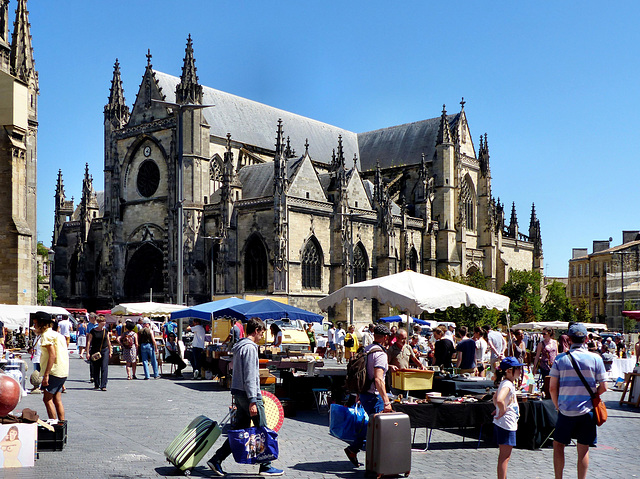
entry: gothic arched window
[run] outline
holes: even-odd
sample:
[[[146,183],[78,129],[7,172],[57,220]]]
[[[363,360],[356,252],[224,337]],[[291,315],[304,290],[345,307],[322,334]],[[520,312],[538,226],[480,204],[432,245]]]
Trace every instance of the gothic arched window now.
[[[354,249],[353,257],[354,279],[355,283],[367,280],[368,260],[366,252],[364,247],[360,241]]]
[[[321,289],[322,252],[320,246],[316,239],[313,237],[307,242],[302,255],[302,287],[306,289]]]
[[[223,177],[223,165],[221,157],[217,154],[215,154],[210,161],[209,175],[211,183],[211,193],[219,189],[221,185]]]
[[[245,252],[245,263],[244,268],[245,276],[244,280],[245,286],[245,290],[252,291],[267,289],[267,255],[265,247],[263,243],[257,235],[253,235],[248,241]]]
[[[409,269],[415,272],[418,272],[418,257],[416,249],[413,246],[410,251],[409,258]]]
[[[464,225],[467,230],[473,231],[475,230],[474,201],[475,196],[473,192],[473,187],[467,177],[462,183],[461,199],[464,216]]]

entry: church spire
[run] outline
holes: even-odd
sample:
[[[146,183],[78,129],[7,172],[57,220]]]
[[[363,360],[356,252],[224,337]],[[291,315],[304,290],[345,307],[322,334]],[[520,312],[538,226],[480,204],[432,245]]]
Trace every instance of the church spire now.
[[[129,110],[125,102],[124,92],[121,79],[120,66],[117,58],[114,65],[113,77],[111,83],[111,85],[108,104],[104,107],[105,121],[110,121],[118,128],[120,128],[126,124],[129,118]]]
[[[27,84],[35,73],[35,63],[33,57],[32,39],[30,32],[30,25],[28,19],[28,11],[26,5],[26,0],[18,0],[15,17],[10,56],[10,63],[11,73]]]
[[[513,238],[517,239],[518,233],[518,224],[516,212],[515,202],[512,203],[512,208],[509,227],[509,236]]]
[[[286,171],[287,167],[287,163],[286,148],[284,140],[284,134],[282,120],[279,118],[277,128],[275,157],[274,160],[274,194],[281,194],[285,192],[286,188],[287,175]]]
[[[536,255],[540,255],[542,251],[542,241],[541,234],[540,223],[537,217],[535,209],[535,205],[536,204],[532,203],[531,215],[529,229],[529,241],[534,244],[534,251]]]
[[[56,206],[57,208],[62,206],[64,202],[65,198],[65,193],[64,189],[63,178],[61,169],[59,169],[57,180],[55,197],[56,199]]]
[[[451,133],[446,111],[446,107],[443,103],[443,108],[440,121],[437,137],[436,145],[447,144],[451,144],[452,142]]]
[[[180,104],[188,103],[197,104],[202,104],[203,94],[202,86],[198,82],[198,78],[196,74],[195,60],[191,36],[189,35],[187,41],[187,45],[185,49],[185,55],[180,82],[176,87],[176,101]]]
[[[490,158],[489,154],[487,134],[485,132],[484,137],[484,143],[483,140],[483,135],[480,136],[480,147],[478,157],[481,173],[485,177],[490,176]]]

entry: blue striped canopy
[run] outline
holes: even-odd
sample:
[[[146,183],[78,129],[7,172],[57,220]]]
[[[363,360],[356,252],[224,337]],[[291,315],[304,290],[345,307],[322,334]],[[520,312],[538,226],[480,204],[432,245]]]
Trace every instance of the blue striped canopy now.
[[[263,299],[258,301],[232,306],[219,310],[214,313],[214,317],[220,317],[227,316],[245,321],[252,317],[257,317],[263,320],[270,319],[278,320],[283,318],[303,320],[307,322],[322,322],[323,316],[309,311],[269,299]]]
[[[190,318],[198,318],[207,321],[211,321],[215,314],[220,310],[230,307],[242,304],[249,303],[249,301],[235,297],[231,297],[224,299],[205,303],[171,313],[171,319]]]

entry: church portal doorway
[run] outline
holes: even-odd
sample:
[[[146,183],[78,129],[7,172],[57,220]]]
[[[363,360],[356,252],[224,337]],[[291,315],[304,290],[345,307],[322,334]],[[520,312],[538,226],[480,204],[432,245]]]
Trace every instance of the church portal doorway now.
[[[154,295],[164,293],[163,262],[163,256],[161,251],[156,247],[149,244],[145,244],[136,250],[127,264],[124,282],[124,294],[128,301],[135,301],[148,300],[151,288]]]

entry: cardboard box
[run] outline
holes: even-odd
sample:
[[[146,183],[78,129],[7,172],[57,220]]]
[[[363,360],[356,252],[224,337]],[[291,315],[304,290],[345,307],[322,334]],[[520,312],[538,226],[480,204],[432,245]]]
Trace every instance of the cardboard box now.
[[[392,386],[397,389],[404,390],[423,390],[432,389],[434,372],[429,370],[407,369],[403,369],[392,372]]]

